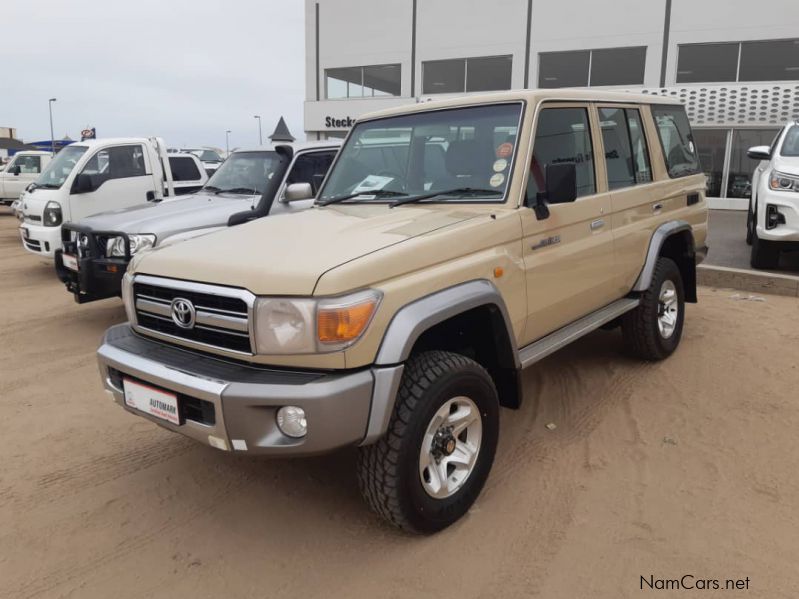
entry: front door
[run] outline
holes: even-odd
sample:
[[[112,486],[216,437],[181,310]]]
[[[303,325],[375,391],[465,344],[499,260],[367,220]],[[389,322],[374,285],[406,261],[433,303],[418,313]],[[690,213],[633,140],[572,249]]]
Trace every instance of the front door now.
[[[154,197],[154,180],[142,144],[129,144],[99,149],[87,162],[80,173],[91,177],[94,189],[87,192],[70,194],[70,220],[75,221],[90,215],[143,203]]]
[[[525,343],[531,342],[615,300],[613,238],[611,228],[611,199],[605,188],[604,177],[598,177],[594,148],[601,147],[597,140],[597,126],[591,116],[593,109],[587,104],[546,104],[538,114],[532,160],[529,168],[527,188],[527,209],[522,209],[523,251],[528,303],[528,317],[525,332]],[[575,163],[577,178],[577,198],[572,202],[548,205],[550,216],[540,221],[530,207],[537,193],[545,189],[547,164]]]
[[[41,172],[42,163],[41,156],[35,155],[18,155],[8,167],[0,173],[2,180],[1,188],[3,198],[17,199],[27,186],[37,178]]]

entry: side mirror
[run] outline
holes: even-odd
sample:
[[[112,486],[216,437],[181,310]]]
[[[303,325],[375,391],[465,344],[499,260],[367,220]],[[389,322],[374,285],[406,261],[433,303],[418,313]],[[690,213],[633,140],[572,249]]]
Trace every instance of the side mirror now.
[[[313,199],[314,197],[313,189],[310,183],[295,183],[287,186],[282,202],[288,203],[305,200]]]
[[[12,165],[8,170],[9,173],[15,175],[15,176],[19,176],[21,172],[21,167],[18,165]]]
[[[91,175],[81,173],[76,176],[72,189],[72,193],[79,194],[93,192],[96,188],[94,181]]]
[[[546,166],[545,172],[546,186],[545,191],[537,193],[533,207],[538,220],[543,220],[549,217],[550,213],[547,204],[567,203],[576,200],[576,165],[572,163],[551,163]]]
[[[762,161],[764,160],[768,161],[771,157],[770,148],[769,146],[757,146],[747,149],[747,155],[748,157],[754,160]]]

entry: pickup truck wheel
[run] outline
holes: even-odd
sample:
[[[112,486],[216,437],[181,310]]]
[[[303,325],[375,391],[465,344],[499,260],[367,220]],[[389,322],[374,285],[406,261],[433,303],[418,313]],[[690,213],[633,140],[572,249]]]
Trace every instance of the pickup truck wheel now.
[[[777,269],[779,260],[779,250],[775,242],[759,239],[756,229],[753,234],[753,240],[750,258],[750,263],[753,268],[760,269]]]
[[[396,526],[413,533],[431,533],[447,527],[465,514],[482,490],[493,462],[499,431],[499,401],[493,381],[485,369],[473,360],[459,354],[441,351],[430,351],[413,356],[406,364],[387,433],[377,443],[360,448],[358,459],[358,477],[361,493],[374,511]]]
[[[622,331],[625,344],[632,355],[647,360],[662,360],[674,352],[681,339],[684,317],[684,289],[679,269],[673,260],[662,257],[657,262],[650,286],[642,295],[640,305],[622,317]]]
[[[746,243],[751,246],[753,242],[753,234],[756,220],[753,211],[753,203],[750,197],[749,204],[749,208],[747,213],[746,234]]]

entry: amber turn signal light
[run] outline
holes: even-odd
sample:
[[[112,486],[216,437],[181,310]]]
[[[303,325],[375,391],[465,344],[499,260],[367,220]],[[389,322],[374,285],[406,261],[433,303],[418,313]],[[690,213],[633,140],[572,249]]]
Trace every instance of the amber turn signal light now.
[[[379,295],[371,291],[349,297],[348,302],[335,305],[334,300],[320,303],[317,313],[317,336],[320,343],[327,344],[346,344],[356,339],[365,331],[373,316],[379,302]]]

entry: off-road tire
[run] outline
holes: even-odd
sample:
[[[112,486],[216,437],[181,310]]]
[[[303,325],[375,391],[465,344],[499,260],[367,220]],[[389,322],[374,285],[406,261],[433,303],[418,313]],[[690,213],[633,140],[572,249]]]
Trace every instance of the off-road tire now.
[[[657,261],[649,288],[641,296],[639,306],[622,317],[622,331],[625,347],[630,355],[644,360],[655,361],[664,359],[673,353],[679,344],[682,332],[685,312],[684,289],[680,272],[675,262],[668,258],[660,257]],[[676,289],[678,313],[675,328],[670,337],[664,338],[659,329],[658,322],[661,307],[659,298],[662,286],[667,279],[671,281]]]
[[[758,237],[756,229],[753,234],[753,241],[751,250],[750,261],[751,266],[756,269],[776,269],[778,266],[780,252],[777,243],[766,240],[762,240]]]
[[[427,351],[411,357],[406,363],[387,433],[375,443],[358,449],[358,480],[361,493],[371,509],[394,525],[406,531],[420,534],[436,532],[452,524],[465,514],[481,492],[493,463],[499,431],[499,404],[497,392],[492,379],[486,370],[476,362],[460,354],[442,351]],[[424,490],[419,472],[419,457],[425,432],[434,414],[447,400],[459,396],[469,397],[476,405],[482,417],[482,433],[480,449],[473,469],[461,488],[445,499],[434,499]]]

